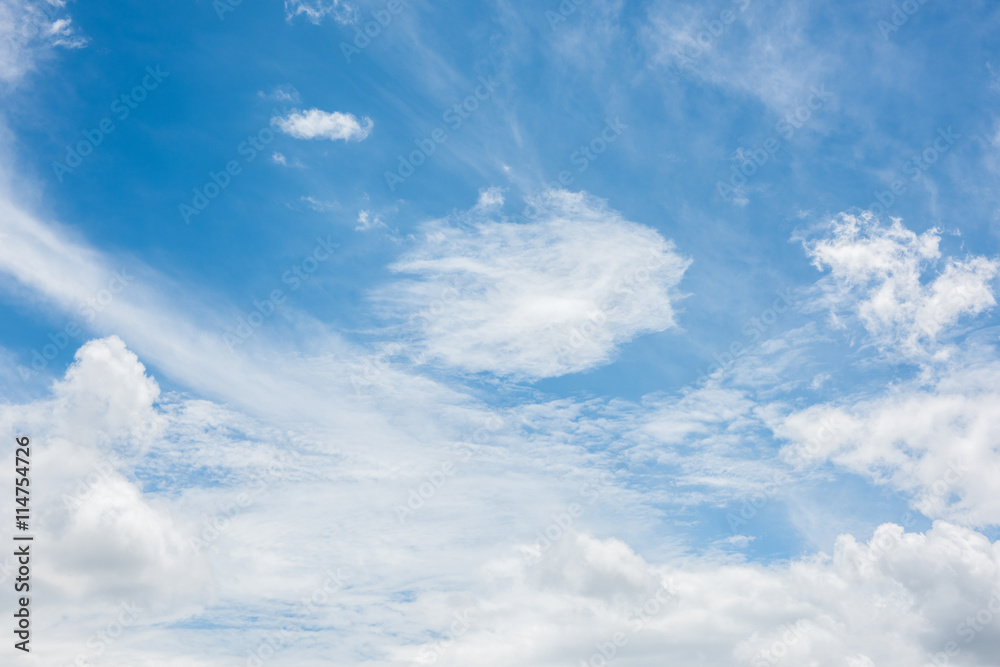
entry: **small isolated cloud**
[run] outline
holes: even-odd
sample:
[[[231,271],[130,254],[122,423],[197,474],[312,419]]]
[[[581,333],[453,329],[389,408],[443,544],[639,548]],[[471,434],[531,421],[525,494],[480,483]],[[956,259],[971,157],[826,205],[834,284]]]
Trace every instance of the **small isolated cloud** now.
[[[942,331],[955,324],[961,315],[975,315],[995,305],[991,284],[1000,272],[1000,262],[981,256],[972,256],[961,259],[947,258],[941,267],[940,235],[936,228],[919,235],[903,226],[898,217],[887,226],[869,211],[856,215],[842,214],[828,222],[826,237],[804,245],[816,268],[830,270],[830,280],[820,285],[827,293],[823,300],[835,313],[846,308],[855,311],[865,329],[882,345],[900,348],[905,353],[914,355],[922,352],[924,343],[933,342]]]
[[[625,220],[602,201],[583,193],[556,191],[530,202],[538,212],[533,222],[522,224],[492,220],[478,208],[456,221],[438,221],[425,227],[426,240],[391,268],[395,271],[415,275],[416,279],[398,282],[380,295],[398,315],[408,316],[429,357],[461,370],[530,378],[550,377],[585,370],[609,361],[618,346],[643,333],[662,331],[674,326],[674,290],[691,262],[676,253],[673,244],[648,227]]]
[[[333,210],[338,210],[342,207],[336,202],[332,202],[319,200],[311,196],[303,196],[299,200],[317,212],[327,212]]]
[[[738,534],[724,539],[723,542],[731,545],[737,548],[747,548],[757,537]]]
[[[479,197],[476,207],[478,209],[487,209],[501,207],[504,203],[503,189],[496,187],[492,187],[480,190]]]
[[[276,151],[272,153],[271,158],[272,163],[283,167],[296,168],[305,168],[301,161],[297,158],[294,158],[290,163],[287,157],[282,153]]]
[[[314,24],[320,24],[326,16],[332,16],[337,23],[346,24],[354,21],[356,13],[355,8],[342,0],[285,0],[286,18],[290,21],[296,17],[301,15]]]
[[[300,102],[300,95],[298,91],[294,86],[288,85],[282,85],[275,87],[269,94],[262,91],[258,91],[258,94],[261,98],[273,101],[297,103]]]
[[[377,228],[388,228],[386,226],[377,214],[373,214],[366,210],[360,210],[355,231],[368,231]]]
[[[299,139],[322,139],[352,141],[361,141],[368,137],[374,125],[373,121],[367,117],[361,119],[349,113],[333,112],[326,112],[315,108],[301,112],[294,109],[286,118],[276,117],[272,119],[283,132]]]

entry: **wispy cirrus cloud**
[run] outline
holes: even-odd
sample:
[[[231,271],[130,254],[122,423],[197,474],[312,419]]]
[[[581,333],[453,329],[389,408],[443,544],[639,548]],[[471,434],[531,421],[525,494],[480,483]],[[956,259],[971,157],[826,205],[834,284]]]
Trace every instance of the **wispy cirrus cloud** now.
[[[66,2],[62,0],[47,0],[43,2],[32,2],[28,0],[0,0],[0,81],[14,83],[34,68],[36,61],[44,56],[54,47],[73,49],[84,48],[89,39],[79,34],[66,10]]]
[[[331,16],[339,23],[344,24],[352,22],[356,14],[356,10],[353,5],[343,0],[285,0],[286,17],[289,21],[298,16],[303,16],[309,21],[315,24],[321,23],[326,16]]]

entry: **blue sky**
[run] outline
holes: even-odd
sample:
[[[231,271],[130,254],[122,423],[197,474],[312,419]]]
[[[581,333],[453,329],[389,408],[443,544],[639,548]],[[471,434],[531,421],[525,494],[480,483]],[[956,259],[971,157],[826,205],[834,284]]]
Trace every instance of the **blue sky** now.
[[[40,603],[62,614],[40,622],[37,659],[61,663],[239,665],[283,628],[274,664],[440,665],[461,664],[649,664],[653,656],[696,664],[914,665],[942,651],[956,664],[991,665],[1000,633],[987,623],[966,643],[961,619],[1000,600],[998,402],[997,310],[1000,63],[992,2],[632,2],[605,0],[459,3],[347,0],[93,4],[47,0],[0,0],[0,400],[0,424],[38,441],[38,535],[59,549],[40,578]],[[113,620],[123,599],[147,610],[98,656],[86,640]],[[471,609],[478,620],[442,646],[453,616]],[[599,648],[620,629],[628,637],[611,658]],[[300,599],[319,589],[325,599],[304,611]],[[788,626],[804,627],[804,638],[783,639]],[[331,587],[329,569],[351,574]]]

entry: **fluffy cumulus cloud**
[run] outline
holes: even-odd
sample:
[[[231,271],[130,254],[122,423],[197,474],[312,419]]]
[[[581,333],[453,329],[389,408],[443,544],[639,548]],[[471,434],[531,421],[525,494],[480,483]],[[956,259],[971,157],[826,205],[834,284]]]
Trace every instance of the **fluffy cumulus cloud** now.
[[[832,405],[823,403],[791,414],[776,430],[791,441],[784,454],[797,462],[827,460],[909,495],[913,507],[928,517],[942,517],[968,525],[983,526],[1000,524],[1000,500],[996,493],[996,481],[1000,476],[1000,363],[977,356],[954,364],[940,378],[903,383],[878,396]]]
[[[857,214],[841,214],[827,223],[827,234],[822,238],[805,244],[808,253],[817,268],[830,271],[830,280],[820,284],[826,290],[825,303],[834,309],[834,316],[846,309],[857,316],[867,331],[882,345],[897,348],[905,354],[920,354],[963,315],[976,315],[995,305],[992,286],[1000,270],[998,259],[979,256],[942,259],[939,230],[932,229],[918,235],[896,219],[887,224],[869,212]]]
[[[474,512],[464,521],[439,501],[401,528],[390,505],[372,499],[399,485],[392,470],[379,487],[369,486],[383,476],[372,464],[350,465],[327,444],[319,444],[308,462],[298,434],[261,424],[206,401],[166,397],[123,341],[114,337],[88,342],[48,398],[24,405],[0,407],[0,423],[7,432],[32,432],[37,540],[53,546],[38,557],[44,604],[57,605],[61,612],[39,621],[38,633],[62,639],[41,647],[39,655],[55,665],[100,658],[87,640],[124,614],[129,626],[108,654],[121,662],[222,665],[277,653],[290,664],[314,664],[312,627],[338,628],[321,638],[331,655],[348,665],[363,649],[370,665],[535,665],[566,664],[641,666],[662,659],[710,665],[851,667],[924,665],[945,656],[957,664],[988,665],[1000,646],[1000,546],[972,529],[941,521],[921,535],[887,523],[863,540],[841,535],[829,556],[821,554],[771,565],[747,564],[718,556],[645,558],[619,539],[591,535],[574,509],[558,510],[530,542],[505,538],[480,557],[458,557],[452,539],[484,534],[483,513]],[[716,410],[700,403],[687,406],[676,436],[656,430],[659,439],[683,437]],[[465,582],[460,591],[425,583],[446,573]],[[332,543],[314,533],[321,516],[337,525]],[[209,618],[215,627],[250,627],[239,635],[195,629]],[[733,419],[746,412],[746,405],[734,404],[718,418]],[[513,495],[534,507],[546,494],[539,492]],[[513,443],[495,450],[506,460],[519,454]],[[454,493],[467,484],[455,478],[440,494]],[[176,647],[179,635],[199,661]],[[995,424],[969,428],[978,433],[996,432]],[[287,507],[297,507],[298,520],[290,527]],[[330,516],[331,503],[348,513]],[[466,483],[481,489],[486,478]],[[973,386],[968,377],[954,385]],[[565,464],[566,447],[556,453]]]
[[[374,125],[372,119],[365,117],[361,119],[351,113],[333,112],[326,112],[315,108],[304,111],[294,111],[285,117],[276,117],[272,119],[282,131],[297,139],[322,139],[352,141],[361,141],[368,137]]]
[[[143,493],[134,471],[148,443],[163,428],[163,420],[154,407],[160,389],[120,339],[115,337],[89,342],[79,350],[64,379],[54,385],[51,398],[27,405],[0,407],[0,420],[5,430],[32,435],[32,498],[36,539],[51,546],[39,552],[40,568],[52,574],[42,586],[69,608],[110,605],[121,599],[138,600],[141,606],[164,608],[196,590],[207,573],[187,547],[183,529],[153,497]]]
[[[427,225],[425,240],[392,268],[418,278],[397,283],[381,296],[419,330],[420,343],[428,356],[449,366],[469,371],[533,378],[549,377],[588,369],[608,361],[618,346],[643,333],[662,331],[675,326],[676,288],[690,262],[652,228],[625,220],[603,202],[583,193],[553,192],[532,202],[533,221],[521,223],[492,218],[481,205],[460,219]]]
[[[43,664],[92,664],[113,647],[119,661],[173,664],[175,656],[159,655],[151,645],[162,638],[162,624],[197,616],[207,605],[228,604],[245,589],[243,581],[220,578],[212,569],[238,570],[229,559],[246,560],[227,548],[221,560],[210,554],[239,530],[239,520],[252,512],[251,505],[267,492],[271,494],[295,466],[289,451],[277,452],[271,443],[284,436],[209,402],[162,396],[157,383],[118,337],[89,341],[77,352],[73,363],[45,398],[21,405],[0,405],[0,428],[11,436],[30,434],[32,507],[31,529],[37,544],[48,545],[35,553],[32,590],[37,590],[35,632],[51,638],[31,654]],[[12,577],[12,558],[0,558],[0,583]],[[0,511],[9,516],[15,514],[9,494],[0,501]]]
[[[438,631],[422,645],[399,653],[397,659],[420,665],[574,665],[640,667],[665,661],[675,664],[840,667],[913,667],[947,660],[966,665],[991,665],[1000,646],[1000,546],[975,532],[940,521],[925,534],[907,533],[898,525],[882,524],[867,543],[845,535],[838,540],[832,556],[821,555],[768,566],[724,562],[690,561],[652,565],[620,541],[573,532],[553,533],[554,541],[523,546],[516,554],[494,560],[484,569],[493,586],[477,598],[444,597],[427,601],[426,618],[437,621]]]

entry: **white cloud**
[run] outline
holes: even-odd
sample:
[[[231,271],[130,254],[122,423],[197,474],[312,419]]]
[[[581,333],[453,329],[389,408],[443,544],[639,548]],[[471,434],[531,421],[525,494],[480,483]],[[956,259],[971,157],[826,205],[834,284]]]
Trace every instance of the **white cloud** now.
[[[47,0],[43,2],[32,2],[28,0],[0,0],[0,81],[15,82],[34,68],[36,61],[54,47],[74,49],[86,46],[88,40],[78,34],[72,24],[72,19],[65,14],[65,2],[61,0]]]
[[[35,630],[58,639],[38,648],[47,664],[67,664],[86,649],[86,638],[115,618],[118,600],[136,601],[143,614],[107,652],[113,663],[197,664],[212,667],[244,662],[263,634],[284,626],[337,628],[331,633],[298,632],[277,655],[288,664],[312,665],[333,658],[347,665],[377,640],[370,664],[521,665],[529,667],[586,662],[619,639],[612,665],[642,667],[665,655],[681,664],[839,667],[920,665],[954,640],[966,665],[988,665],[1000,642],[1000,579],[1000,546],[974,531],[939,521],[927,534],[907,533],[891,523],[879,527],[867,543],[841,535],[830,558],[821,554],[765,566],[695,555],[652,560],[621,541],[556,527],[565,517],[549,518],[552,487],[569,482],[542,469],[534,480],[497,477],[494,466],[520,453],[506,441],[475,456],[492,459],[481,471],[460,470],[406,527],[399,526],[391,506],[422,479],[414,458],[384,466],[384,445],[355,460],[339,449],[340,431],[313,442],[290,430],[268,426],[206,401],[161,396],[157,384],[118,339],[88,342],[50,398],[32,404],[0,407],[0,429],[31,432],[42,453],[36,456],[38,539],[55,547],[40,554],[38,580],[47,586]],[[511,540],[498,519],[509,513],[530,515],[552,542]],[[307,613],[300,601],[319,588],[327,571],[343,569],[349,583]],[[577,405],[531,406],[583,436],[598,425],[580,423]],[[211,524],[222,528],[200,554],[187,546]],[[276,464],[282,476],[255,493],[255,475]],[[552,451],[551,463],[565,465],[570,450],[545,442],[538,451]],[[129,457],[141,438],[152,432],[152,449],[142,457]],[[237,634],[197,629],[201,622],[244,628]],[[68,506],[58,497],[82,483],[86,492]],[[965,620],[992,606],[990,621],[974,627]],[[610,489],[591,511],[620,500]],[[239,493],[251,493],[252,503],[237,506]],[[751,538],[738,536],[729,542],[746,546]],[[708,405],[691,407],[703,419]]]
[[[948,258],[941,269],[940,235],[936,228],[919,235],[904,227],[898,218],[886,225],[868,211],[857,214],[841,214],[827,223],[827,234],[822,239],[804,244],[817,269],[830,269],[830,280],[819,284],[826,294],[821,303],[833,309],[835,315],[847,308],[854,310],[866,330],[883,346],[900,348],[905,354],[920,355],[943,331],[957,322],[962,315],[976,315],[995,305],[992,283],[1000,271],[1000,261],[980,256],[973,256],[962,259]]]
[[[367,210],[361,210],[358,215],[357,224],[354,231],[368,231],[377,228],[387,228],[387,227],[377,214],[373,214]]]
[[[297,602],[317,587],[325,568],[345,566],[354,582],[308,619],[310,626],[338,629],[285,647],[280,659],[303,666],[331,659],[348,664],[375,643],[385,651],[371,657],[373,666],[426,654],[463,609],[476,609],[480,619],[439,657],[436,665],[575,663],[634,626],[634,610],[650,602],[665,581],[677,595],[622,646],[613,664],[639,667],[665,655],[699,664],[748,664],[781,641],[785,625],[800,622],[804,631],[777,665],[910,665],[955,638],[966,660],[987,662],[998,641],[992,625],[967,646],[956,632],[964,617],[983,608],[997,583],[997,548],[979,534],[940,523],[924,537],[882,526],[872,548],[843,537],[832,560],[821,556],[770,566],[735,564],[695,555],[675,560],[639,556],[623,541],[570,534],[530,565],[506,536],[532,534],[523,524],[545,519],[589,472],[584,463],[630,426],[571,400],[517,409],[532,429],[530,438],[493,431],[469,464],[447,480],[409,524],[401,527],[393,508],[445,461],[459,460],[440,443],[477,437],[468,399],[379,363],[377,401],[366,402],[353,395],[343,359],[356,359],[349,349],[297,361],[261,346],[250,364],[212,344],[188,319],[201,310],[191,298],[174,311],[136,285],[119,296],[126,308],[115,324],[187,384],[257,408],[272,419],[264,424],[210,402],[163,396],[137,359],[115,338],[93,342],[81,350],[77,363],[45,403],[0,408],[0,424],[9,431],[24,428],[51,445],[50,458],[38,461],[40,491],[36,510],[46,509],[45,540],[61,549],[41,572],[53,590],[38,635],[68,638],[47,650],[50,664],[68,664],[99,623],[79,621],[111,607],[126,589],[158,605],[107,657],[117,663],[228,665],[246,661],[246,649],[261,643],[255,634],[287,621]],[[473,216],[428,227],[431,238],[405,259],[440,286],[446,277],[487,276],[465,284],[487,288],[524,282],[550,296],[582,293],[639,299],[644,310],[678,281],[687,264],[655,231],[627,222],[590,197],[562,193],[541,205],[538,222],[514,225]],[[101,287],[107,258],[22,215],[8,217],[11,246],[0,250],[0,266],[40,292],[75,306],[77,290]],[[640,429],[661,444],[700,442],[723,428],[731,454],[746,443],[739,423],[751,422],[752,402],[736,391],[707,389],[643,411]],[[587,520],[608,513],[607,536],[660,524],[663,516],[646,506],[657,490],[628,490],[615,483],[604,492]],[[253,485],[251,476],[274,462],[286,462],[282,478],[229,520],[221,536],[198,558],[179,549]],[[74,512],[58,510],[58,494],[107,457],[116,467]],[[614,291],[626,261],[642,258],[638,245],[660,254],[674,273],[625,282],[629,291]],[[516,552],[491,563],[495,587],[483,591],[467,574],[499,548]],[[102,530],[116,530],[104,562],[72,560],[103,540]],[[987,412],[989,378],[954,380],[984,401],[968,410]],[[248,612],[259,620],[239,637],[197,628],[202,622],[246,628]],[[140,442],[145,422],[155,425],[151,443]],[[265,411],[276,403],[292,407],[280,417]],[[81,279],[60,271],[63,264],[74,266]],[[977,431],[996,433],[995,424],[985,422]]]
[[[456,368],[532,378],[549,377],[587,369],[609,361],[617,346],[643,333],[662,331],[676,325],[673,303],[678,297],[674,290],[690,263],[653,229],[627,221],[601,201],[584,194],[559,191],[531,202],[539,214],[527,224],[490,220],[484,212],[475,210],[461,223],[437,222],[425,227],[426,240],[392,267],[397,272],[417,275],[419,279],[398,282],[380,295],[384,302],[420,326],[421,343],[430,357]]]
[[[810,6],[794,2],[758,3],[747,0],[735,0],[714,5],[699,3],[661,3],[650,6],[648,26],[644,32],[654,66],[672,66],[712,84],[757,98],[762,104],[783,115],[794,111],[809,100],[812,87],[828,81],[842,55],[836,51],[822,48],[809,32]]]
[[[839,465],[910,496],[912,506],[931,518],[944,518],[970,526],[1000,525],[1000,500],[996,493],[996,480],[1000,478],[1000,455],[996,445],[1000,422],[1000,362],[973,356],[954,362],[942,378],[928,382],[922,378],[892,387],[882,395],[835,404],[819,404],[792,414],[775,430],[793,442],[783,452],[788,459],[802,462],[830,460]]]
[[[33,527],[39,539],[54,547],[40,552],[41,568],[52,574],[45,578],[50,594],[76,610],[121,599],[140,600],[140,607],[156,606],[161,613],[180,598],[189,597],[206,583],[207,571],[187,548],[184,532],[161,505],[142,492],[133,472],[150,440],[161,433],[166,421],[153,407],[160,393],[157,383],[145,375],[145,368],[117,337],[88,342],[79,350],[64,379],[55,384],[51,397],[32,404],[0,407],[0,422],[8,431],[29,434],[34,444],[32,473]]]
[[[303,196],[299,199],[313,210],[319,212],[326,212],[340,209],[341,207],[339,203],[335,202],[319,200],[311,196]]]
[[[373,121],[367,117],[360,119],[352,114],[339,112],[326,112],[315,108],[301,112],[296,110],[292,112],[285,118],[277,117],[272,119],[282,131],[298,139],[321,139],[355,141],[361,141],[368,137],[373,127]]]
[[[271,93],[265,93],[262,91],[258,91],[258,94],[261,98],[273,101],[297,103],[300,102],[300,95],[297,89],[293,86],[289,84],[275,86]]]
[[[925,534],[907,533],[893,523],[880,526],[867,544],[842,535],[832,557],[820,556],[767,566],[688,560],[654,566],[616,539],[603,540],[570,531],[543,550],[528,547],[524,553],[540,553],[540,558],[518,554],[495,560],[485,569],[494,582],[490,591],[478,597],[440,596],[421,601],[418,608],[440,631],[457,630],[454,642],[443,644],[440,635],[417,647],[398,651],[394,657],[415,664],[543,667],[550,664],[644,666],[666,659],[675,664],[772,666],[851,667],[876,664],[885,667],[911,667],[924,664],[954,641],[959,664],[992,665],[1000,642],[1000,547],[980,534],[942,522]],[[985,621],[966,620],[984,610]],[[469,622],[453,626],[457,614]]]
[[[504,203],[503,189],[494,186],[480,190],[479,197],[475,208],[485,209],[501,207]]]
[[[352,22],[356,14],[355,7],[342,0],[285,0],[286,19],[291,20],[295,17],[301,15],[314,24],[319,24],[327,16],[331,16],[339,23],[344,24]]]

